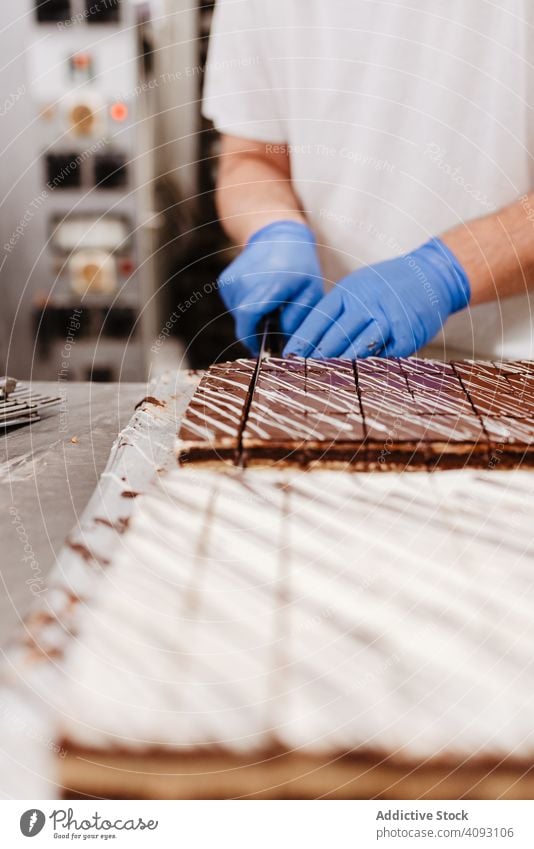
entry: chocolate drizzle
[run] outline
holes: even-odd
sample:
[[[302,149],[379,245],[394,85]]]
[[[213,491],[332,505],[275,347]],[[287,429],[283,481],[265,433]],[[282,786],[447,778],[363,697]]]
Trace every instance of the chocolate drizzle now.
[[[486,467],[497,446],[503,444],[501,466],[532,465],[530,447],[534,439],[534,363],[519,361],[497,363],[469,360],[446,363],[418,358],[398,359],[370,358],[353,362],[339,359],[311,360],[266,357],[260,361],[244,359],[212,366],[202,379],[186,413],[179,434],[179,462],[230,462],[239,465],[270,465],[275,462],[301,466],[316,465],[352,467],[359,470],[384,469]]]

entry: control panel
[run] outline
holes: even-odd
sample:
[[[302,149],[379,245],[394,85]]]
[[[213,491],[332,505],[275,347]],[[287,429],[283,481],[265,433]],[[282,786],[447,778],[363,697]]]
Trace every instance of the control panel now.
[[[147,350],[155,327],[153,303],[152,243],[154,155],[152,116],[156,111],[150,101],[150,89],[142,84],[145,72],[140,27],[146,24],[146,2],[143,6],[143,25],[139,18],[139,5],[128,0],[25,0],[24,30],[27,120],[12,160],[22,164],[23,179],[13,189],[17,198],[25,196],[24,208],[32,210],[21,237],[7,256],[6,270],[11,288],[20,286],[18,327],[35,335],[35,346],[9,352],[17,376],[54,379],[60,371],[67,318],[78,309],[79,327],[71,348],[68,379],[145,379]]]

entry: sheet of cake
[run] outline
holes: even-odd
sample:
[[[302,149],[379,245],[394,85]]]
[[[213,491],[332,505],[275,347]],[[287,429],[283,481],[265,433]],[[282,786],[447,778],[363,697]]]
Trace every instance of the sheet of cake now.
[[[531,757],[534,745],[534,671],[531,660],[534,617],[532,514],[532,478],[521,474],[492,475],[368,475],[188,472],[177,469],[136,504],[131,526],[112,565],[100,576],[90,604],[82,608],[76,624],[76,638],[67,656],[58,708],[62,712],[57,734],[73,747],[144,750],[158,745],[184,751],[210,747],[233,752],[249,752],[277,745],[286,749],[329,754],[368,748],[422,759],[445,753],[459,758],[478,755]],[[54,701],[57,681],[46,696]]]

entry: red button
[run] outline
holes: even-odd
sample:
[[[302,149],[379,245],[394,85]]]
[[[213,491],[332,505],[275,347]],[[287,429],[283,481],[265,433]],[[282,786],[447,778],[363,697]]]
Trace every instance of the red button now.
[[[110,113],[113,120],[117,122],[122,122],[126,120],[128,116],[128,109],[127,104],[120,102],[113,104],[110,108]]]
[[[125,276],[129,276],[134,271],[135,267],[133,260],[129,259],[121,260],[119,265],[121,273]]]
[[[76,67],[80,69],[84,69],[89,67],[91,63],[91,58],[89,54],[85,54],[81,53],[82,54],[76,54],[73,58],[73,63]]]

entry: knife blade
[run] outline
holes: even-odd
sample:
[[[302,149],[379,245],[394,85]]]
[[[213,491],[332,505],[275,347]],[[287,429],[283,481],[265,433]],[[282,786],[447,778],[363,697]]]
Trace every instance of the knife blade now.
[[[268,354],[272,356],[278,356],[281,354],[282,342],[282,335],[280,326],[281,312],[279,308],[265,317],[262,327],[262,339],[263,355]]]
[[[242,446],[242,439],[253,397],[260,374],[262,360],[275,350],[279,349],[281,337],[279,327],[280,310],[277,309],[263,318],[259,326],[259,334],[261,337],[260,348],[243,411],[238,438],[238,456],[236,460],[236,465],[241,468],[245,467]]]

